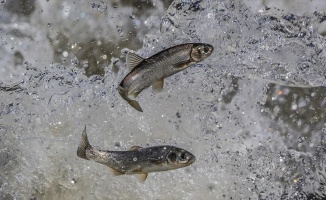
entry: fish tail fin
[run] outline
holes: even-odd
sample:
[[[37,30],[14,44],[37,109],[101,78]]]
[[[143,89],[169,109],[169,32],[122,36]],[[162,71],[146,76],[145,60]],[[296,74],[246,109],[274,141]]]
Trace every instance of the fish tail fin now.
[[[143,111],[141,107],[137,101],[135,100],[130,99],[127,95],[127,91],[123,88],[120,85],[118,89],[120,96],[121,94],[121,97],[125,100],[135,109],[140,112],[144,112]]]
[[[92,147],[89,142],[88,139],[86,131],[86,124],[85,127],[82,133],[82,135],[77,151],[77,156],[84,159],[89,160],[86,155],[86,150],[92,148]]]

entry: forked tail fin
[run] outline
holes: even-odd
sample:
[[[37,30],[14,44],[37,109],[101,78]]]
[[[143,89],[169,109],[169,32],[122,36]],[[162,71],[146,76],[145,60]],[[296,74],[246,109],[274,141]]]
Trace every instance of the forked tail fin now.
[[[86,131],[86,124],[85,127],[82,133],[82,135],[77,151],[77,156],[84,159],[89,160],[86,156],[86,149],[92,148],[92,147],[89,142],[88,139]]]

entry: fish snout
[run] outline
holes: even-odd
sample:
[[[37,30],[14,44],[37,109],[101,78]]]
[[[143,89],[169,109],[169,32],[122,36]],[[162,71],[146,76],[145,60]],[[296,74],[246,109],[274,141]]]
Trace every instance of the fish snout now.
[[[212,45],[203,43],[198,43],[200,44],[196,44],[192,47],[191,56],[191,57],[194,61],[199,62],[205,59],[210,56],[213,52],[214,51],[214,47]]]
[[[196,157],[195,156],[191,154],[189,158],[188,164],[191,165],[192,164],[196,161]]]

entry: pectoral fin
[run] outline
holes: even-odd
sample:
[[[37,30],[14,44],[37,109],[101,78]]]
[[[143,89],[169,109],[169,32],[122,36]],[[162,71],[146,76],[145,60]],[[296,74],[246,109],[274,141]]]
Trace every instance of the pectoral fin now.
[[[140,174],[136,174],[138,180],[142,183],[147,179],[148,173],[144,173]]]
[[[185,62],[178,63],[174,65],[173,66],[173,67],[179,70],[185,69],[191,65],[195,63],[196,62],[187,61]]]
[[[129,151],[133,151],[141,149],[143,147],[137,146],[133,146],[129,148]]]
[[[131,68],[133,68],[143,61],[145,59],[140,56],[136,54],[129,52],[128,53],[126,56],[126,65]]]
[[[124,174],[114,169],[110,168],[109,168],[113,175],[116,176],[122,175]]]
[[[141,107],[137,101],[135,100],[130,99],[127,95],[127,91],[123,88],[120,85],[118,89],[120,95],[122,95],[120,96],[130,104],[128,105],[130,105],[135,109],[141,112],[143,112],[142,108]]]
[[[153,83],[152,86],[153,91],[158,92],[162,90],[164,85],[164,78],[163,77]]]

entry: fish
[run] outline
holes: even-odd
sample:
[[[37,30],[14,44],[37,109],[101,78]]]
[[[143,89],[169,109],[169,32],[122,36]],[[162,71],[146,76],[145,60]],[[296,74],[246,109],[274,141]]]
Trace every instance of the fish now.
[[[147,179],[148,173],[164,171],[176,169],[185,167],[190,165],[195,162],[196,158],[193,154],[181,148],[167,145],[159,146],[148,147],[144,148],[139,146],[132,146],[129,150],[125,151],[117,151],[101,150],[90,145],[86,131],[86,125],[82,133],[82,135],[77,151],[77,156],[87,160],[91,160],[96,162],[107,166],[112,171],[113,175],[117,176],[125,174],[126,175],[137,175],[139,181],[143,182]]]
[[[132,107],[138,111],[143,112],[142,108],[136,100],[134,100],[139,94],[142,91],[150,86],[156,92],[163,90],[164,79],[187,68],[192,65],[201,61],[202,61],[208,57],[213,53],[214,49],[212,45],[203,43],[185,43],[164,50],[148,58],[144,58],[134,53],[129,52],[126,56],[126,65],[132,69],[124,78],[118,86],[118,91],[122,98],[128,102]]]

